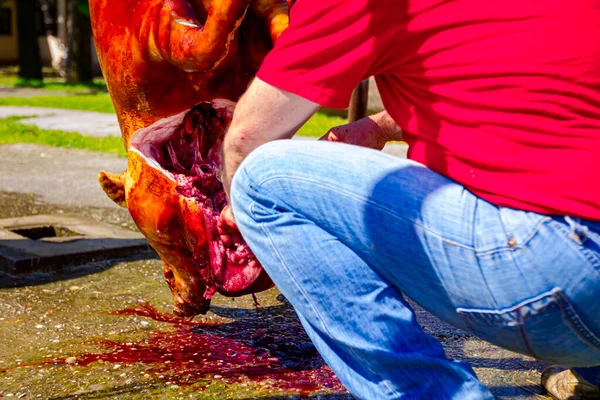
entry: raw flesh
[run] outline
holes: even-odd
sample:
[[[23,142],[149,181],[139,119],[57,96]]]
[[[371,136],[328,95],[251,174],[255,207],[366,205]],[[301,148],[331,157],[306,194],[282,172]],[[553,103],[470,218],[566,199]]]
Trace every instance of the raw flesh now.
[[[206,311],[215,291],[231,297],[268,289],[272,283],[237,229],[223,231],[218,223],[220,213],[228,203],[220,180],[221,162],[220,154],[223,135],[229,122],[231,103],[224,100],[199,103],[191,110],[160,121],[137,132],[133,137],[130,152],[140,157],[145,168],[153,169],[151,187],[172,187],[171,201],[162,203],[176,209],[164,212],[159,227],[148,223],[148,214],[134,207],[129,208],[141,231],[147,230],[149,225],[160,234],[149,238],[150,244],[155,247],[165,262],[165,275],[177,300],[176,293],[188,300],[191,293],[182,293],[190,289],[177,287],[177,278],[183,272],[191,277],[202,298],[192,301],[176,310],[179,315],[191,315]],[[145,196],[152,196],[151,189],[145,188],[141,194]],[[174,253],[180,256],[174,258],[164,253]]]

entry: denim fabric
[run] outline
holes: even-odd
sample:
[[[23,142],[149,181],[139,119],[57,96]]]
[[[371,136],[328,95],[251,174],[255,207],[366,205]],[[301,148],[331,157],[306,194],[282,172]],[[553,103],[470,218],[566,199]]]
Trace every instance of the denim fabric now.
[[[600,387],[600,368],[596,367],[592,367],[588,368],[574,368],[574,369],[579,375],[592,384]]]
[[[282,293],[292,303],[315,346],[351,393],[361,399],[492,399],[490,392],[479,382],[469,364],[447,359],[439,342],[421,330],[403,293],[441,319],[497,345],[553,363],[581,367],[600,366],[600,224],[567,217],[552,217],[495,206],[473,195],[462,186],[414,162],[354,146],[324,142],[278,141],[265,144],[248,156],[236,174],[232,187],[232,207],[242,234]]]

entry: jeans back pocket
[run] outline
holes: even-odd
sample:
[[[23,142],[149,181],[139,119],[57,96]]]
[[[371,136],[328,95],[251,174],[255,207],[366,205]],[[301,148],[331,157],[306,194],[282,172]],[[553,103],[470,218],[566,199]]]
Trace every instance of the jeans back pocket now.
[[[457,308],[457,312],[465,322],[470,332],[487,341],[507,349],[552,363],[570,366],[595,366],[600,365],[600,338],[584,323],[559,287],[524,301],[512,307],[496,310]]]

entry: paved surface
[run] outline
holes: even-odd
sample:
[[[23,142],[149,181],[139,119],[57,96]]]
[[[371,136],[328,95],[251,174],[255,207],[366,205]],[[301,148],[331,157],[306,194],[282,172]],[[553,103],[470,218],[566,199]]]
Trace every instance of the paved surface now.
[[[196,351],[193,343],[179,343],[180,339],[190,336],[188,330],[139,315],[108,316],[108,312],[149,302],[163,312],[170,312],[172,301],[162,275],[161,261],[147,254],[140,260],[116,260],[24,276],[12,276],[0,272],[0,397],[68,399],[75,398],[89,399],[106,398],[132,399],[165,398],[232,399],[297,399],[297,392],[281,389],[270,376],[233,382],[216,374],[199,373],[187,364],[165,362],[163,349],[149,349],[150,339],[168,337],[184,360]],[[99,188],[96,177],[99,170],[122,171],[126,166],[126,159],[90,151],[23,144],[0,146],[0,218],[42,214],[59,214],[89,217],[135,230],[127,211],[114,205]],[[426,331],[441,341],[449,357],[470,362],[480,378],[499,399],[537,400],[545,399],[538,384],[543,363],[493,346],[443,323],[416,306],[419,321]],[[262,335],[265,327],[276,330],[267,333],[290,343],[306,342],[293,311],[275,288],[258,296],[261,307],[256,311],[249,296],[233,300],[215,296],[213,311],[199,320],[228,322],[224,327],[198,339],[231,345],[233,340],[257,347],[247,339]],[[45,121],[52,121],[50,110],[0,107],[0,116],[13,113],[45,115]],[[349,396],[340,392],[320,390],[315,398],[331,400],[350,400]],[[120,343],[142,351],[132,354],[128,361],[117,361]],[[82,131],[81,124],[89,121],[76,112],[70,116],[77,120],[77,125],[62,125],[59,129]],[[104,360],[84,365],[77,362],[91,352],[103,355]],[[405,155],[406,145],[389,145],[385,150],[400,157]],[[322,372],[323,365],[317,355],[311,353],[303,356]],[[45,358],[61,359],[66,365],[43,364]],[[192,383],[179,384],[178,378],[189,375]],[[158,351],[157,360],[148,359],[148,351]],[[12,368],[23,362],[33,364],[28,367]],[[227,356],[220,361],[227,363]]]
[[[86,135],[98,137],[111,136],[121,136],[117,120],[115,115],[103,113],[49,108],[31,107],[0,106],[0,118],[5,118],[11,116],[31,116],[33,117],[22,119],[23,123],[35,125],[44,129],[58,129],[66,131],[78,132]],[[387,153],[401,157],[406,157],[407,147],[405,144],[388,144],[384,150]],[[296,137],[296,139],[307,140],[315,140],[315,138],[305,137]]]
[[[60,205],[76,206],[111,207],[115,204],[105,196],[97,181],[98,172],[102,170],[119,173],[127,168],[127,159],[100,153],[83,150],[52,147],[28,144],[16,144],[0,146],[0,177],[0,191],[27,193],[39,195],[42,201]],[[386,151],[396,155],[403,155],[406,151],[406,145],[389,145]]]
[[[148,250],[148,244],[145,238],[141,233],[107,223],[81,217],[70,217],[59,214],[53,215],[35,215],[7,218],[0,218],[0,268],[12,274],[31,273],[53,267],[58,264],[65,265],[79,265],[98,260],[113,259]]]
[[[85,135],[97,137],[112,136],[121,136],[121,135],[116,115],[105,113],[50,108],[32,107],[0,106],[0,118],[12,116],[35,116],[21,120],[26,124],[32,124],[44,129],[54,129],[68,131],[78,132]]]
[[[83,365],[38,365],[47,357],[75,360],[90,352],[108,354],[105,359],[111,359],[115,347],[94,345],[96,339],[109,339],[116,343],[126,342],[147,350],[148,338],[176,335],[169,340],[179,340],[188,331],[141,316],[111,316],[106,313],[145,302],[169,313],[172,303],[168,289],[163,279],[161,261],[147,256],[143,260],[98,262],[50,273],[21,277],[0,276],[0,368],[11,368],[22,362],[32,362],[34,366],[12,369],[0,374],[0,395],[28,398],[111,398],[134,399],[161,398],[238,399],[298,399],[293,392],[281,392],[267,376],[258,380],[231,382],[221,377],[190,371],[188,366],[148,360],[145,353],[135,353],[130,361],[106,361]],[[31,145],[0,146],[0,218],[39,214],[81,215],[135,229],[126,210],[116,207],[100,190],[95,178],[98,170],[121,171],[125,166],[125,159],[87,151]],[[544,400],[538,383],[544,363],[493,346],[445,324],[416,306],[419,320],[426,331],[441,341],[449,357],[470,362],[480,378],[499,399]],[[260,335],[265,325],[272,328],[291,327],[300,330],[295,314],[274,289],[258,296],[261,307],[254,313],[252,299],[247,296],[234,301],[216,295],[214,303],[217,307],[206,317],[209,321],[224,317],[241,341],[247,344],[245,338]],[[296,331],[292,334],[278,331],[272,334],[293,342],[307,339]],[[350,400],[350,396],[324,391],[317,398],[332,400]],[[182,386],[173,382],[183,373],[193,373],[194,383]],[[203,339],[229,343],[231,333],[220,332]],[[184,357],[196,351],[189,342],[180,349]],[[322,365],[317,356],[308,354],[309,362]]]
[[[0,146],[0,191],[26,193],[38,195],[41,201],[56,204],[71,206],[111,207],[115,204],[102,192],[97,180],[99,170],[106,170],[117,173],[123,172],[127,165],[126,159],[91,151],[25,144],[10,145]]]
[[[0,85],[0,97],[19,97],[26,98],[30,97],[47,96],[60,96],[65,95],[65,91],[51,91],[44,89],[35,88],[21,87],[6,86]]]

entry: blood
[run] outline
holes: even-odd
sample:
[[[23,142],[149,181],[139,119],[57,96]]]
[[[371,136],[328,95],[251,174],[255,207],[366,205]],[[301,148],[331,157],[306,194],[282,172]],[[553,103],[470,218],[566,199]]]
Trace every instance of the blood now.
[[[159,176],[169,176],[177,183],[174,195],[178,201],[169,206],[171,211],[181,206],[179,218],[169,222],[161,232],[162,238],[172,238],[174,249],[169,249],[168,239],[163,244],[163,252],[169,255],[168,259],[176,259],[169,251],[183,253],[185,266],[172,262],[168,262],[167,279],[173,291],[179,294],[176,299],[185,299],[189,303],[175,311],[182,315],[193,315],[206,312],[208,302],[216,292],[229,296],[239,296],[272,288],[272,283],[235,225],[223,223],[219,216],[228,202],[220,177],[222,164],[221,147],[228,121],[225,114],[219,113],[212,103],[204,102],[196,105],[190,110],[142,129],[135,134],[133,147],[139,144],[140,151],[155,165],[168,172]],[[137,220],[136,216],[147,214],[132,212],[138,226],[144,226],[144,221]],[[184,287],[199,293],[178,293]],[[180,268],[185,269],[185,273],[172,273]],[[188,277],[186,282],[175,282],[182,277]],[[172,219],[173,214],[165,212]],[[182,196],[186,201],[180,202]],[[199,296],[204,298],[197,302]]]
[[[155,307],[147,303],[141,303],[135,307],[109,312],[110,315],[132,315],[150,318],[156,321],[170,323],[177,326],[195,326],[202,325],[207,326],[216,325],[219,323],[203,323],[180,317],[159,312]]]
[[[244,270],[261,268],[252,252],[237,228],[225,230],[218,223],[220,213],[227,204],[227,200],[220,177],[221,167],[220,146],[225,130],[225,123],[218,118],[216,111],[203,102],[187,113],[182,123],[167,142],[163,145],[162,166],[171,172],[175,180],[179,185],[177,189],[180,195],[195,199],[202,211],[205,225],[209,234],[211,270],[217,285],[222,285],[226,290],[236,292],[244,289],[252,284],[252,280],[246,282]],[[202,250],[193,248],[193,254],[204,254]],[[226,274],[228,270],[236,271],[232,274]],[[226,279],[228,275],[233,275],[230,280]],[[210,288],[215,282],[208,282]],[[253,277],[257,274],[246,274]]]
[[[297,319],[280,315],[270,322],[253,317],[225,324],[197,322],[161,313],[149,304],[142,304],[135,307],[111,312],[110,315],[134,315],[172,324],[175,330],[154,330],[149,332],[149,336],[134,343],[127,343],[98,339],[88,342],[106,349],[102,353],[84,353],[58,358],[53,358],[31,363],[23,363],[10,368],[0,369],[0,373],[19,367],[46,365],[76,365],[84,367],[97,362],[112,363],[126,365],[141,363],[146,366],[147,372],[182,386],[209,379],[220,379],[228,383],[235,383],[249,380],[255,382],[264,381],[272,388],[293,391],[303,396],[321,390],[346,392],[330,368],[324,364],[309,341]],[[285,319],[285,326],[279,325]]]

